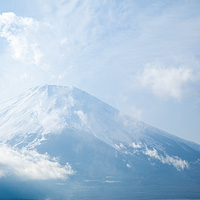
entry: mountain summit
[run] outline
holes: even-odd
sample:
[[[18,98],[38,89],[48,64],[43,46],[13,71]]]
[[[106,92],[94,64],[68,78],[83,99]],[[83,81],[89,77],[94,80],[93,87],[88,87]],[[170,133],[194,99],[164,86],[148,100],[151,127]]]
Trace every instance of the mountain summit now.
[[[200,145],[181,139],[142,122],[125,114],[81,90],[76,88],[63,86],[46,85],[31,89],[15,98],[0,104],[0,198],[67,199],[142,199],[191,198],[200,198]]]

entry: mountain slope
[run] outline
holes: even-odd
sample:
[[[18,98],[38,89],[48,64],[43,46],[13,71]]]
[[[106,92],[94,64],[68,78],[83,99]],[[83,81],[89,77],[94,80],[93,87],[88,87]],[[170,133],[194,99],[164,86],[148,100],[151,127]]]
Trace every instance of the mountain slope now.
[[[46,86],[33,88],[16,98],[0,104],[0,183],[8,192],[0,192],[1,197],[19,197],[28,198],[32,197],[40,199],[50,197],[54,199],[77,199],[83,196],[87,199],[97,198],[102,199],[115,199],[118,197],[125,199],[148,199],[152,194],[152,198],[169,197],[191,197],[195,198],[200,197],[200,175],[199,171],[200,167],[200,145],[176,137],[146,124],[123,113],[81,90],[72,87],[54,86],[44,85]],[[30,192],[22,192],[25,190],[16,189],[18,180],[26,189],[27,185],[38,192],[39,196],[35,196]],[[46,188],[41,189],[38,185],[43,185],[42,182],[45,182]],[[13,183],[12,187],[6,185],[7,181]],[[179,190],[179,194],[175,192]]]

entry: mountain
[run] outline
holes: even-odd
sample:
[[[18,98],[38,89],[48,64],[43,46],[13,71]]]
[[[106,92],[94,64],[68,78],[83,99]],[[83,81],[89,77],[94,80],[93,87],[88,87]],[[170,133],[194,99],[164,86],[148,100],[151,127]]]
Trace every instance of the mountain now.
[[[15,98],[0,104],[0,199],[12,198],[17,199],[182,199],[200,199],[200,145],[181,139],[142,122],[125,114],[81,90],[73,87],[47,85],[31,89]]]

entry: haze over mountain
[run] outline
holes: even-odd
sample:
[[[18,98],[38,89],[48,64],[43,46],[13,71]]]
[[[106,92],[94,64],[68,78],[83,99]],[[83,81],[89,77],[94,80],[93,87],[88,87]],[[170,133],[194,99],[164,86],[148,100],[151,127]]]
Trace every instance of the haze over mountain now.
[[[136,199],[200,198],[200,145],[174,136],[127,115],[79,89],[73,87],[47,85],[31,89],[15,98],[0,104],[0,198],[65,199]]]

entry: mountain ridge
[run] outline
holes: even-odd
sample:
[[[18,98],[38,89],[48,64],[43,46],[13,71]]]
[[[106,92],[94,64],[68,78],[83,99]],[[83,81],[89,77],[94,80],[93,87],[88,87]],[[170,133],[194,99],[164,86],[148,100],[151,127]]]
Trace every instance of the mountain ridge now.
[[[200,145],[191,142],[172,135],[127,115],[81,90],[73,87],[49,85],[33,88],[15,98],[0,105],[0,185],[3,177],[16,177],[16,180],[30,183],[34,182],[34,186],[39,190],[35,182],[46,181],[49,188],[54,192],[56,187],[60,192],[56,198],[59,199],[65,199],[69,192],[70,185],[77,184],[86,189],[89,195],[91,194],[90,185],[93,184],[97,193],[101,194],[105,199],[110,199],[98,190],[107,186],[104,184],[110,184],[110,191],[117,188],[121,191],[123,199],[127,189],[135,191],[141,198],[148,198],[140,195],[137,192],[137,187],[144,189],[144,185],[149,184],[153,181],[153,190],[161,189],[165,184],[166,191],[172,191],[173,187],[185,194],[196,197],[200,196],[196,189],[192,189],[186,184],[190,181],[192,188],[200,188]],[[49,196],[48,192],[44,189],[43,194],[45,198]],[[127,199],[134,199],[134,194],[132,194]],[[55,185],[59,179],[61,185]],[[81,188],[80,195],[84,193]],[[127,181],[130,184],[125,187]],[[179,197],[184,197],[180,193]],[[167,198],[167,192],[164,194]],[[27,194],[29,198],[31,194]],[[52,198],[56,197],[52,194]]]

